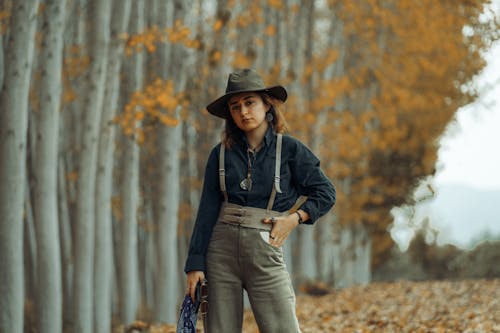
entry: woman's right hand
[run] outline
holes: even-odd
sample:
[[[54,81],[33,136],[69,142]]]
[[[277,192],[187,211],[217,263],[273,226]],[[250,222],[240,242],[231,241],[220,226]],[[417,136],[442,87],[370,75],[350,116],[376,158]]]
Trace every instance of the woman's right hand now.
[[[190,295],[193,301],[193,304],[195,301],[195,297],[196,287],[197,283],[205,278],[205,275],[203,271],[191,271],[187,273],[187,284],[186,295]]]

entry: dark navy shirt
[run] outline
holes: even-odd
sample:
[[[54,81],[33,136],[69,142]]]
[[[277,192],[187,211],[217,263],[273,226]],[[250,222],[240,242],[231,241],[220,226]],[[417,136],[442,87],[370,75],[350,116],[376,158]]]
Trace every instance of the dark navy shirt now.
[[[272,210],[283,212],[289,210],[301,195],[309,197],[299,208],[308,213],[310,218],[304,223],[312,224],[321,216],[328,212],[335,203],[336,195],[335,187],[320,169],[320,160],[299,140],[284,134],[282,144],[280,185],[282,193],[277,193]],[[243,134],[241,140],[225,151],[225,159],[226,187],[229,203],[266,209],[273,186],[276,156],[276,135],[270,127],[266,132],[262,148],[255,154],[251,153],[247,154],[248,146],[246,138]],[[196,270],[205,271],[205,262],[207,249],[213,228],[218,218],[220,207],[224,200],[219,183],[219,161],[220,143],[212,149],[207,162],[201,199],[193,232],[190,243],[188,256],[185,266],[185,272]],[[244,190],[240,185],[241,181],[247,177],[248,162],[250,158],[251,164],[251,173],[252,185],[250,190]]]

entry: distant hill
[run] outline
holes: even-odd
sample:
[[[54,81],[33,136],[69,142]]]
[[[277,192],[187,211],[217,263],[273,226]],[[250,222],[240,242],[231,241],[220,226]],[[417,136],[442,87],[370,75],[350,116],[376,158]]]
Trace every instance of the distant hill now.
[[[414,219],[408,223],[408,229],[413,230],[409,246],[395,247],[392,252],[390,258],[373,272],[373,281],[389,281],[401,279],[417,280],[438,279],[483,278],[500,278],[500,268],[498,264],[500,258],[500,190],[483,190],[460,185],[441,185],[436,190],[436,194],[433,199],[420,204],[416,207]],[[433,239],[431,230],[437,231],[437,242]],[[405,214],[395,216],[405,218]]]
[[[430,217],[432,225],[436,227],[440,232],[438,239],[439,243],[451,243],[463,247],[468,247],[474,243],[484,238],[494,239],[500,239],[500,189],[496,190],[485,190],[459,185],[450,184],[448,185],[442,185],[437,189],[436,196],[433,200],[421,206]]]

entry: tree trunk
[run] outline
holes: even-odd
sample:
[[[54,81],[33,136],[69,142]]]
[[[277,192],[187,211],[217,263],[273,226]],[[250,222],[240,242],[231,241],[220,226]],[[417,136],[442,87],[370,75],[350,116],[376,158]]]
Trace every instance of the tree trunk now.
[[[113,257],[113,248],[111,210],[113,155],[115,136],[115,126],[113,122],[118,106],[118,98],[120,87],[120,72],[123,56],[124,42],[120,35],[126,33],[131,11],[131,0],[113,1],[113,8],[111,20],[111,39],[108,52],[108,64],[106,72],[106,85],[101,117],[100,126],[98,166],[96,178],[96,223],[94,265],[94,332],[101,333],[107,333],[111,331],[112,305]],[[122,257],[133,261],[133,256],[126,252],[121,252]],[[123,322],[127,324],[133,320],[136,309],[132,309],[129,320]],[[130,296],[133,302],[133,295],[125,295],[121,296]]]
[[[34,175],[35,222],[37,238],[38,271],[36,303],[37,323],[38,328],[41,333],[57,333],[62,331],[62,294],[60,246],[58,224],[57,183],[59,115],[60,110],[63,37],[64,20],[66,11],[66,0],[52,0],[46,2],[43,18],[44,38],[39,62],[44,65],[41,72],[40,93],[40,110],[34,114],[36,118],[36,147]]]
[[[120,258],[118,282],[118,286],[120,294],[120,314],[121,322],[125,324],[132,322],[134,320],[137,309],[138,301],[138,267],[137,212],[139,204],[139,156],[140,150],[135,138],[126,137],[122,139],[124,149],[123,152],[123,169],[121,172],[122,179],[120,189],[121,203],[123,218],[119,227],[119,238]],[[128,84],[133,84],[134,79],[130,78]],[[140,75],[134,80],[142,81]],[[132,73],[139,73],[135,71]]]
[[[155,304],[153,310],[153,317],[155,321],[164,322],[174,322],[174,313],[171,307],[172,299],[171,291],[176,288],[174,281],[171,263],[178,257],[175,251],[169,251],[172,241],[172,231],[170,226],[177,220],[177,216],[167,215],[172,213],[172,202],[168,200],[167,196],[169,191],[176,191],[175,186],[168,190],[168,183],[167,173],[173,171],[166,169],[170,167],[167,163],[172,163],[174,168],[176,168],[176,156],[169,156],[169,145],[174,145],[174,142],[169,142],[168,134],[169,132],[165,125],[159,123],[157,140],[158,150],[153,158],[158,166],[156,173],[157,181],[153,184],[154,188],[152,197],[155,217],[154,218],[156,227],[155,242],[156,257],[154,282],[155,298]],[[172,43],[165,43],[159,47],[156,55],[155,62],[158,62],[156,75],[164,81],[168,80],[170,77],[169,69]],[[173,26],[173,12],[174,10],[172,2],[163,2],[160,0],[158,4],[157,12],[154,19],[156,23],[162,30]]]
[[[17,1],[14,5],[10,23],[9,39],[5,48],[6,54],[4,62],[5,67],[4,80],[0,95],[0,178],[2,182],[0,189],[0,263],[3,267],[0,276],[0,332],[19,333],[23,332],[23,305],[24,301],[23,286],[23,204],[26,175],[26,143],[28,108],[28,97],[36,23],[36,13],[39,1],[35,0]]]
[[[24,245],[23,247],[24,251],[23,255],[24,261],[24,292],[25,302],[28,303],[34,304],[37,284],[37,246],[33,207],[32,206],[31,190],[28,182],[26,182],[24,198],[24,204],[25,214],[23,226],[24,240]],[[34,313],[30,314],[34,317]]]
[[[74,266],[73,260],[72,241],[69,207],[66,171],[64,159],[61,155],[58,159],[58,206],[59,228],[61,250],[60,248],[61,255],[62,287],[63,294],[62,298],[63,312],[63,331],[66,331],[66,328],[70,326],[71,322],[72,314],[71,310],[73,270]]]
[[[150,313],[154,313],[156,301],[157,261],[156,242],[157,244],[156,229],[157,222],[156,213],[155,187],[156,173],[156,168],[151,168],[150,164],[157,165],[156,161],[152,162],[153,157],[149,150],[149,140],[153,140],[150,136],[145,136],[147,143],[141,147],[139,158],[139,190],[142,195],[140,204],[141,208],[140,219],[145,222],[138,230],[138,241],[140,281],[141,293],[141,309],[145,309]],[[144,24],[146,27],[156,25],[161,21],[158,17],[157,0],[151,0],[144,3]],[[155,78],[157,78],[156,73],[157,68],[155,63],[159,57],[144,52],[144,83],[149,82]],[[135,24],[131,24],[131,29],[134,25]]]
[[[84,116],[82,145],[79,158],[80,169],[78,173],[77,188],[77,201],[75,228],[75,271],[73,288],[74,314],[75,325],[73,331],[77,333],[90,333],[93,329],[92,309],[93,281],[94,237],[95,202],[95,187],[100,115],[102,108],[104,89],[104,81],[106,72],[109,37],[110,3],[106,1],[90,0],[89,5],[89,22],[90,26],[89,41],[89,53],[91,60],[89,71],[86,80],[86,87],[84,103]]]
[[[171,128],[164,127],[160,129],[160,140],[165,143],[159,149],[159,156],[161,172],[159,183],[160,186],[158,198],[160,201],[158,220],[158,270],[156,290],[157,296],[157,301],[155,309],[155,319],[164,322],[175,322],[178,289],[178,285],[177,280],[180,274],[177,270],[177,230],[179,197],[179,155],[181,124]]]
[[[181,106],[177,106],[174,114],[179,123],[175,126],[161,127],[159,131],[159,163],[160,169],[159,192],[158,199],[160,200],[158,214],[159,229],[158,234],[158,260],[157,301],[155,309],[155,319],[166,322],[175,322],[177,313],[179,277],[177,259],[178,261],[177,229],[178,223],[180,187],[180,149],[182,142],[182,126],[180,114]],[[173,79],[176,94],[184,90],[187,82],[189,58],[182,43],[171,45],[168,67],[163,70],[161,74],[163,79]],[[183,23],[189,20],[188,16],[191,10],[191,1],[175,0],[173,22],[179,21]]]
[[[87,25],[88,17],[87,10],[88,12],[87,0],[77,0],[68,2],[67,16],[65,34],[65,39],[64,60],[71,60],[64,67],[64,77],[63,96],[74,94],[74,99],[70,101],[66,101],[61,117],[61,121],[59,141],[60,153],[64,156],[65,168],[68,175],[76,175],[78,171],[78,153],[81,151],[82,141],[84,106],[84,97],[81,96],[85,93],[85,74],[88,69],[84,60],[88,55],[87,41],[88,37]],[[76,184],[73,177],[67,183],[69,211],[71,216],[71,221],[77,220],[74,217],[76,213],[76,197],[77,193]],[[71,306],[62,310],[70,312]]]
[[[124,324],[130,324],[135,318],[138,307],[139,286],[137,224],[137,211],[139,204],[139,148],[134,138],[127,137],[120,140],[123,144],[122,159],[123,168],[120,173],[120,185],[118,190],[121,197],[123,219],[117,229],[119,236],[119,265],[117,265],[120,321]],[[137,91],[141,90],[143,86],[143,53],[135,53],[126,59],[124,66],[124,97],[127,98]],[[144,28],[144,1],[134,1],[132,12],[132,17],[128,31],[133,35],[141,32]]]
[[[210,47],[208,47],[208,75],[205,82],[212,82],[201,90],[206,91],[206,100],[204,100],[204,107],[208,101],[220,96],[220,91],[224,91],[227,78],[231,68],[231,58],[229,50],[230,40],[228,37],[230,32],[230,23],[231,17],[235,15],[234,10],[232,13],[229,7],[230,5],[228,0],[217,0],[216,14],[215,18],[216,22],[221,23],[221,28],[212,32],[212,36],[207,36],[207,40],[211,41]],[[220,128],[222,122],[214,117],[209,116],[208,119],[204,119],[208,124],[207,128]],[[215,130],[213,131],[208,131],[208,138],[207,142],[214,143],[220,141],[220,131]]]
[[[0,36],[0,87],[4,86],[3,85],[4,73],[4,54],[3,41],[3,37],[1,33]]]
[[[335,236],[333,227],[335,220],[334,212],[330,212],[315,226],[315,255],[317,271],[317,280],[329,284],[333,284],[333,263],[332,256]],[[320,160],[324,160],[321,149],[326,145],[324,132],[324,127],[328,122],[328,114],[335,111],[332,105],[327,105],[320,110],[312,132],[312,140],[311,147],[318,155]],[[336,15],[335,11],[329,14],[331,18],[326,48],[326,52],[333,50],[340,50],[342,47],[342,24]],[[325,70],[321,73],[315,73],[318,78],[317,85],[328,85],[334,78],[338,78],[345,73],[341,70],[343,69],[342,56],[336,61],[330,64],[326,64]],[[327,163],[336,163],[331,160]]]
[[[341,288],[357,284],[366,284],[370,282],[371,278],[371,241],[369,233],[363,225],[359,224],[357,225],[351,225],[343,227],[339,232],[339,241],[334,246],[334,256],[339,259],[334,262],[334,271],[335,287]]]
[[[299,103],[297,106],[299,115],[308,112],[313,112],[313,110],[308,110],[303,107],[309,104],[311,96],[311,89],[312,81],[306,80],[305,90],[303,84],[303,76],[305,72],[306,65],[312,61],[312,54],[310,49],[312,48],[312,36],[314,21],[310,19],[314,12],[314,2],[310,1],[302,4],[304,8],[299,12],[297,20],[297,36],[305,42],[298,41],[298,48],[295,52],[292,58],[292,65],[297,67],[293,67],[296,75],[295,84],[292,85],[293,93],[297,95]],[[315,259],[310,257],[314,250],[314,227],[305,225],[304,228],[296,228],[297,235],[295,244],[293,246],[294,251],[293,276],[294,282],[296,287],[308,280],[315,280],[317,275],[317,269]]]
[[[262,69],[264,73],[272,73],[273,67],[278,64],[285,61],[286,57],[278,58],[280,43],[282,46],[282,40],[278,39],[279,33],[283,30],[280,26],[283,22],[283,14],[286,9],[277,9],[269,5],[264,11],[264,28],[269,29],[273,28],[264,35],[263,42],[264,42],[263,51]],[[269,84],[274,84],[280,78],[276,77],[272,77],[272,82],[265,82]],[[268,1],[263,1],[265,5]]]
[[[182,168],[183,186],[187,191],[183,193],[185,194],[186,206],[189,211],[189,215],[182,211],[180,215],[185,216],[180,229],[180,234],[178,238],[179,242],[179,271],[182,275],[186,258],[187,258],[191,231],[193,230],[194,222],[193,216],[196,216],[196,212],[199,206],[200,188],[196,185],[199,178],[198,165],[197,142],[197,132],[194,125],[196,116],[193,112],[189,112],[187,120],[184,127],[184,146],[183,151],[186,151],[185,162],[188,167]],[[183,284],[180,290],[182,290],[185,286],[185,279],[181,279]]]
[[[333,267],[333,253],[335,237],[333,226],[335,216],[331,213],[329,213],[319,221],[317,226],[315,226],[315,237],[314,252],[317,270],[316,280],[329,285],[333,285],[333,276],[334,272]]]
[[[59,141],[59,205],[59,221],[62,263],[63,301],[63,331],[73,331],[73,295],[76,245],[76,224],[77,188],[76,180],[78,169],[78,154],[81,148],[83,113],[84,72],[81,67],[85,66],[80,63],[74,64],[70,62],[64,65],[64,75],[63,96],[75,93],[76,99],[69,101],[65,101],[64,108],[60,114]],[[86,43],[87,34],[86,30],[87,18],[87,2],[82,0],[68,1],[65,34],[64,60],[82,59],[87,54]]]

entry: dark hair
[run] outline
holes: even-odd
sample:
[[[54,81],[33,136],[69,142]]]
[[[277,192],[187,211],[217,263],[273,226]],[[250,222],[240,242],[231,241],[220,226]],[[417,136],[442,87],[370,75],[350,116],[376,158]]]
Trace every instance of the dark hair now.
[[[270,124],[273,129],[275,133],[283,133],[287,130],[287,126],[285,118],[283,114],[283,102],[280,100],[264,92],[256,92],[261,98],[264,104],[271,106],[268,112],[273,116]],[[238,128],[231,116],[226,119],[225,125],[225,129],[222,136],[222,142],[226,148],[230,148],[238,141],[242,134],[242,130]]]

